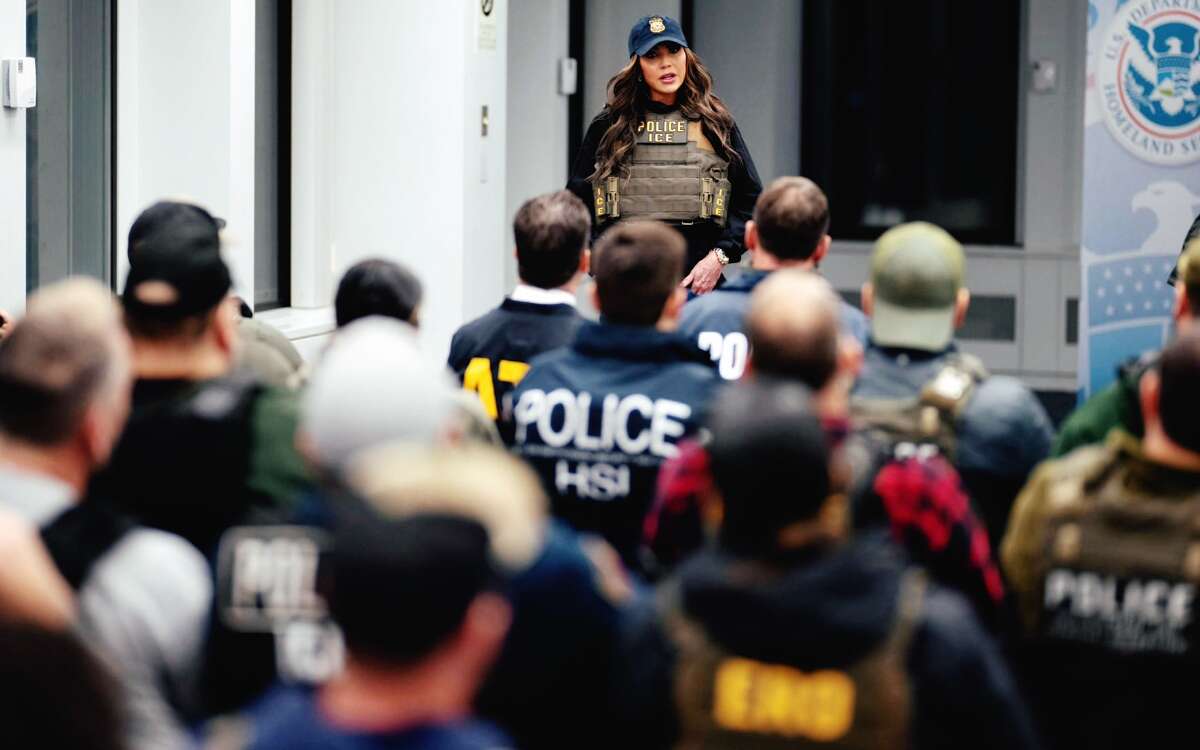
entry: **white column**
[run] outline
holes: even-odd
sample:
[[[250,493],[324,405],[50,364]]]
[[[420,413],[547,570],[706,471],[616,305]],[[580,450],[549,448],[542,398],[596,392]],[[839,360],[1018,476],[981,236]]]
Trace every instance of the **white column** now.
[[[15,314],[24,306],[26,263],[26,120],[24,110],[0,108],[0,306]],[[17,58],[26,56],[26,0],[0,0],[0,58]]]

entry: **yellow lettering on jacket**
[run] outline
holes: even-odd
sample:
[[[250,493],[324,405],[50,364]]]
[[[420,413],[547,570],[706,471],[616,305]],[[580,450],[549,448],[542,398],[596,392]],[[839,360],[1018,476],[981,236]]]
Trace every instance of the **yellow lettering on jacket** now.
[[[731,731],[781,735],[787,737],[805,737],[819,741],[834,741],[844,736],[852,727],[855,711],[856,689],[853,680],[842,671],[824,670],[809,674],[789,667],[763,663],[747,659],[734,658],[723,661],[715,672],[713,700],[713,719],[719,727]]]
[[[495,385],[492,376],[492,364],[487,358],[477,357],[471,359],[464,372],[463,381],[464,390],[476,392],[484,409],[493,420],[498,418],[499,411]],[[501,360],[498,364],[497,379],[503,383],[518,384],[528,371],[529,365],[519,361]]]

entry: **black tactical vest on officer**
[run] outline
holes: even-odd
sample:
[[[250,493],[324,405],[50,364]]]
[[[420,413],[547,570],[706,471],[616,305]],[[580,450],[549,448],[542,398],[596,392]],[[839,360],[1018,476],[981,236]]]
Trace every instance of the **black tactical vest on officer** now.
[[[988,372],[978,358],[960,352],[951,355],[935,376],[923,386],[918,396],[909,398],[869,398],[858,396],[851,399],[851,420],[855,429],[869,435],[877,441],[892,446],[897,458],[904,458],[922,451],[935,451],[953,462],[957,446],[956,424],[977,385],[988,377]]]
[[[213,555],[219,535],[230,526],[249,521],[255,507],[267,504],[246,486],[250,467],[253,407],[263,388],[249,376],[237,374],[202,382],[175,380],[141,380],[135,383],[133,412],[108,466],[93,478],[88,497],[112,505],[145,525],[175,533],[192,543],[207,556]]]
[[[1040,585],[1027,616],[1033,615],[1031,637],[1021,657],[1031,698],[1050,746],[1100,748],[1171,747],[1194,730],[1195,675],[1200,666],[1195,608],[1200,575],[1200,489],[1171,479],[1181,473],[1132,459],[1113,434],[1105,445],[1083,448],[1066,460],[1078,464],[1071,473],[1048,488],[1050,518],[1045,528],[1043,553],[1036,569]]]
[[[728,176],[728,161],[711,151],[701,148],[696,139],[690,136],[689,127],[699,132],[699,122],[689,122],[679,111],[666,113],[647,112],[645,121],[638,126],[636,143],[620,174],[593,181],[593,200],[597,223],[620,219],[651,219],[677,223],[711,221],[722,227],[726,225],[731,186]]]
[[[784,664],[770,664],[734,655],[711,640],[702,624],[690,619],[680,608],[678,589],[668,589],[663,593],[668,633],[678,649],[674,693],[680,728],[679,750],[767,750],[810,747],[860,749],[907,747],[914,708],[906,665],[909,647],[919,619],[926,583],[924,574],[912,570],[902,578],[896,615],[892,630],[879,646],[854,665],[806,672]],[[748,562],[744,575],[756,575]]]
[[[1115,438],[1101,448],[1092,449],[1086,457],[1078,456],[1078,469],[1049,489],[1051,503],[1044,550],[1037,572],[1042,588],[1041,605],[1035,630],[1040,638],[1093,646],[1105,651],[1134,656],[1161,656],[1193,660],[1197,659],[1197,625],[1194,614],[1200,575],[1200,486],[1187,488],[1157,486],[1149,464],[1128,461]]]

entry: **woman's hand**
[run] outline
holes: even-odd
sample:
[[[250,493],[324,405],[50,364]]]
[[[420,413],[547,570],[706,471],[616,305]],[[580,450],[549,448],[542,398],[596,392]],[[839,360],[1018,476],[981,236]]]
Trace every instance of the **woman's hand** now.
[[[717,257],[715,251],[711,252],[698,262],[688,275],[681,283],[681,286],[688,288],[696,295],[705,294],[713,290],[723,270],[723,266]]]

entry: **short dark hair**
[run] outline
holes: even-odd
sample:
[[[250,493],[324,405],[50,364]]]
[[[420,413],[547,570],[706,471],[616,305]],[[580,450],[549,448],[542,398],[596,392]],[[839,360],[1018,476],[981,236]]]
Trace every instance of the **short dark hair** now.
[[[474,597],[497,586],[497,574],[490,557],[488,531],[477,521],[456,515],[425,513],[399,519],[387,518],[347,495],[336,513],[332,548],[320,558],[320,587],[328,602],[331,615],[342,631],[348,650],[360,658],[396,668],[420,662],[460,628]]]
[[[1178,337],[1165,348],[1159,361],[1158,368],[1161,382],[1159,412],[1164,431],[1172,441],[1193,452],[1200,452],[1200,389],[1196,388],[1200,380],[1200,331],[1189,330]]]
[[[525,202],[516,213],[513,225],[519,276],[524,283],[547,289],[559,287],[569,281],[578,270],[581,255],[586,249],[590,238],[591,222],[590,213],[586,205],[570,191],[562,190],[538,196]]]
[[[812,404],[810,391],[796,382],[761,377],[731,385],[717,398],[709,424],[712,435],[709,451],[713,478],[725,505],[720,540],[723,547],[741,555],[770,557],[777,548],[779,532],[789,525],[814,518],[830,493],[829,451],[821,424]]]
[[[799,269],[786,269],[775,272],[754,290],[746,316],[746,325],[755,371],[801,382],[813,390],[821,390],[836,372],[840,329],[837,297],[826,281],[813,272]]]
[[[753,216],[762,249],[783,260],[805,260],[813,254],[828,230],[830,221],[828,201],[823,191],[813,181],[800,177],[781,177],[772,182],[760,195],[756,202]]]
[[[655,221],[634,221],[615,226],[602,236],[595,247],[592,267],[599,299],[600,312],[607,321],[627,325],[654,325],[658,320],[666,303],[677,287],[682,277],[686,243],[681,234],[663,223]]]
[[[55,445],[70,437],[79,426],[89,405],[109,380],[113,361],[112,343],[104,334],[73,325],[61,315],[31,313],[15,326],[0,348],[0,431],[19,440],[42,446]]]
[[[336,323],[339,328],[363,317],[377,315],[394,318],[405,322],[414,323],[413,316],[423,297],[423,288],[418,278],[405,266],[389,260],[376,258],[360,261],[346,271],[339,283],[335,298],[335,311]]]

